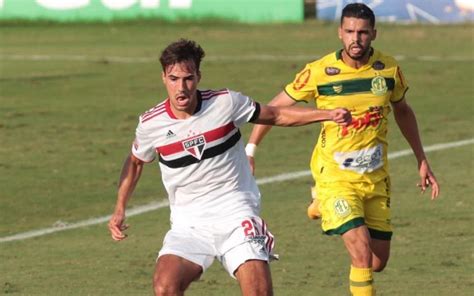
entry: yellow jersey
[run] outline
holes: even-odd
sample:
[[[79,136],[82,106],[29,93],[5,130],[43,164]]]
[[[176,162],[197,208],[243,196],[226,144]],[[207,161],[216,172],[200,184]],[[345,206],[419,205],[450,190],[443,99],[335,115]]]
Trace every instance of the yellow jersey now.
[[[293,82],[285,86],[285,92],[294,100],[308,102],[313,99],[317,108],[324,109],[347,108],[352,114],[352,123],[345,128],[331,121],[323,122],[318,141],[313,151],[311,162],[311,169],[314,179],[320,182],[331,182],[338,181],[375,183],[387,177],[388,173],[387,152],[387,117],[391,110],[390,103],[399,101],[403,99],[408,86],[398,65],[394,58],[387,56],[376,50],[371,49],[371,55],[367,64],[358,69],[351,68],[343,62],[341,56],[342,50],[330,54],[318,60],[308,64],[302,71],[297,74]]]

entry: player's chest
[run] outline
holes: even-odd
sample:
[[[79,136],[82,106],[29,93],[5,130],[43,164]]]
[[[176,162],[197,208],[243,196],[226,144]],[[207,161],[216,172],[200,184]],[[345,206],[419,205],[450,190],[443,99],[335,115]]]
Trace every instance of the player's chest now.
[[[234,125],[229,113],[227,110],[210,108],[198,113],[192,117],[185,120],[168,120],[162,123],[159,129],[155,131],[156,135],[153,145],[157,153],[164,157],[169,156],[190,155],[200,160],[205,150],[222,142],[223,142],[238,130]]]

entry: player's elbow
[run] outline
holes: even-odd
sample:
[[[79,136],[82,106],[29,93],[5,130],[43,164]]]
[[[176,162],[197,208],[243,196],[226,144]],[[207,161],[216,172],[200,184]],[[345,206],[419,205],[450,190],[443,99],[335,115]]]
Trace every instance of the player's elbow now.
[[[262,105],[261,108],[260,113],[258,117],[254,122],[254,123],[267,125],[280,125],[281,119],[280,113],[278,108],[266,105]]]

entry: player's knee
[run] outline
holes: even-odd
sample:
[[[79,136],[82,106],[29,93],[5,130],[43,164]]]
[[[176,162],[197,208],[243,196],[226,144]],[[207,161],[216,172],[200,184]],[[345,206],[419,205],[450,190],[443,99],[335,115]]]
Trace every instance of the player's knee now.
[[[159,277],[155,275],[153,281],[154,292],[156,296],[165,295],[178,295],[183,294],[184,290],[181,284],[175,280],[165,277]]]
[[[260,288],[259,286],[255,292],[255,295],[272,296],[273,296],[273,291],[271,287],[271,286],[266,285],[261,287]]]
[[[270,296],[273,296],[273,291],[271,281],[259,281],[252,285],[250,294],[248,295]],[[249,292],[250,291],[246,290],[246,293],[242,293],[244,294],[248,294]]]
[[[267,277],[263,280],[259,280],[257,283],[256,290],[257,290],[255,295],[273,296],[273,291],[271,277],[269,277],[271,276]]]
[[[352,261],[353,265],[358,266],[364,266],[369,267],[372,262],[372,253],[370,247],[368,243],[363,243],[361,242],[355,247],[351,253]]]

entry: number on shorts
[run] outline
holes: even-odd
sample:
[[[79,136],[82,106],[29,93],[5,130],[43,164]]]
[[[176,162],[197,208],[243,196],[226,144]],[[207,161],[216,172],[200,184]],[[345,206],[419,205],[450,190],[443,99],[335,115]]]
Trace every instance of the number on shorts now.
[[[251,221],[249,220],[244,220],[243,222],[242,220],[241,226],[244,227],[244,235],[247,236],[253,236],[255,235],[253,231],[253,225]]]

